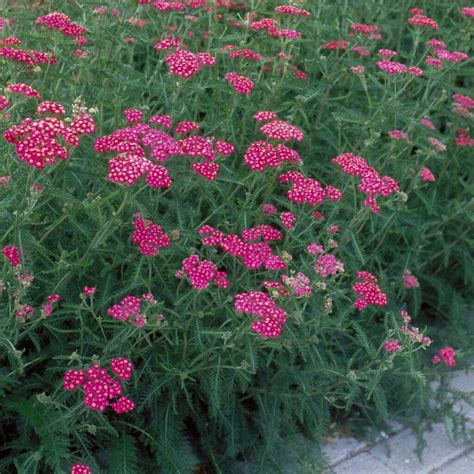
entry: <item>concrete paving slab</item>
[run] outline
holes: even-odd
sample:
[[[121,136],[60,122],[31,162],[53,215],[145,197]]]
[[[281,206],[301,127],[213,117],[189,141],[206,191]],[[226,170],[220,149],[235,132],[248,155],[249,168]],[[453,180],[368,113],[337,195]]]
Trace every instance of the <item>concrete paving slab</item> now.
[[[338,465],[334,469],[334,474],[393,474],[396,472],[379,461],[374,457],[367,453],[362,453]]]
[[[428,447],[425,449],[421,463],[414,451],[416,447],[416,438],[411,432],[404,431],[390,438],[387,443],[379,444],[373,447],[370,452],[374,457],[384,464],[392,469],[398,474],[420,474],[427,473],[439,467],[464,453],[469,447],[462,440],[452,445],[445,431],[443,423],[433,425],[432,431],[426,432],[424,436]],[[390,456],[387,450],[387,445],[390,450]]]
[[[466,455],[461,456],[461,457],[454,460],[450,462],[445,466],[435,470],[432,474],[472,474],[474,471],[474,460]]]
[[[324,445],[322,449],[323,454],[325,455],[329,465],[333,465],[342,461],[343,460],[348,458],[359,452],[367,447],[367,444],[364,442],[355,438],[349,437],[338,437],[331,442]]]

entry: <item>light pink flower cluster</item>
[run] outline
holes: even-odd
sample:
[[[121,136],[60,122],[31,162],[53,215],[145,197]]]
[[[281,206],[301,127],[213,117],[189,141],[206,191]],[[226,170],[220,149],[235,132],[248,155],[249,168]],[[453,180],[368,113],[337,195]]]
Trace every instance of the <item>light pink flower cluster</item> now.
[[[441,151],[446,151],[447,147],[441,141],[434,137],[428,137],[428,140],[429,142],[436,150]]]
[[[207,225],[200,227],[199,232],[203,238],[202,243],[207,246],[218,247],[226,253],[240,258],[247,269],[254,270],[263,267],[269,270],[282,270],[286,268],[284,261],[278,256],[273,254],[272,249],[267,242],[275,240],[280,240],[282,237],[281,232],[269,225],[261,225],[255,228],[250,229],[246,229],[241,233],[241,237],[233,234],[228,235],[215,229],[212,226]],[[264,241],[253,242],[260,239]]]
[[[74,391],[82,387],[84,404],[89,408],[93,410],[102,412],[110,405],[116,414],[126,413],[134,409],[135,405],[133,401],[122,395],[123,389],[121,383],[109,375],[106,369],[98,365],[92,365],[86,371],[71,369],[65,372],[63,385],[65,390],[70,391]],[[116,374],[121,381],[130,380],[133,370],[133,366],[129,359],[123,358],[112,359],[110,364],[112,372]]]
[[[402,140],[407,142],[410,140],[409,139],[408,135],[404,132],[400,130],[389,130],[388,133],[389,137],[398,140]]]
[[[419,283],[418,279],[413,275],[412,275],[411,271],[407,269],[407,270],[404,271],[403,279],[403,283],[404,287],[408,289],[421,286],[419,284]]]
[[[462,7],[461,10],[461,14],[467,17],[469,17],[474,18],[474,7]]]
[[[470,147],[474,146],[474,138],[472,138],[468,135],[466,130],[461,128],[460,127],[457,131],[459,135],[454,139],[456,143],[459,147]]]
[[[353,305],[360,311],[367,307],[368,305],[385,306],[388,304],[388,299],[387,295],[383,293],[377,283],[377,278],[369,272],[363,271],[357,273],[357,278],[362,281],[354,284],[352,289],[358,296]]]
[[[280,279],[281,278],[284,283],[294,291],[295,296],[300,297],[309,297],[311,294],[311,282],[309,278],[302,272],[298,272],[293,276],[281,275]]]
[[[12,266],[16,267],[20,265],[21,263],[20,249],[17,247],[11,246],[9,245],[2,248],[2,254],[9,260],[12,265]]]
[[[181,278],[187,276],[193,288],[200,290],[208,287],[213,280],[216,286],[225,289],[229,288],[230,282],[228,281],[226,272],[217,270],[216,265],[210,261],[204,259],[200,261],[199,256],[194,254],[184,260],[181,269],[176,272],[175,276]]]
[[[252,323],[252,330],[261,335],[270,338],[278,338],[280,335],[286,320],[287,315],[284,309],[278,306],[266,293],[258,291],[252,291],[235,295],[235,302],[234,306],[236,311],[240,313],[247,313],[260,319]]]
[[[435,48],[434,53],[436,57],[440,60],[447,62],[456,63],[469,59],[469,57],[466,53],[457,51],[453,52],[443,48]]]
[[[365,159],[352,153],[348,152],[338,156],[331,160],[335,163],[347,174],[351,176],[356,176],[360,178],[359,190],[369,196],[364,202],[364,206],[369,207],[373,213],[378,213],[380,209],[376,200],[376,196],[387,197],[399,189],[397,182],[392,178],[388,176],[380,176],[378,172],[372,167],[370,167]]]
[[[434,124],[430,119],[426,118],[422,118],[420,121],[420,124],[432,130],[435,130],[436,128]]]
[[[412,343],[421,343],[427,346],[429,346],[432,342],[430,338],[423,335],[420,331],[418,327],[412,326],[411,327],[406,324],[401,326],[400,327],[401,332],[405,335],[410,339]],[[412,319],[404,309],[400,314],[404,319],[405,323],[411,323]]]
[[[433,356],[432,361],[435,365],[439,364],[441,361],[445,361],[444,362],[447,366],[452,367],[456,366],[456,359],[455,361],[456,353],[455,351],[452,347],[448,346],[439,350],[437,355]]]
[[[420,179],[426,182],[435,182],[436,178],[435,177],[428,167],[424,167],[420,173]]]
[[[157,256],[159,247],[166,247],[170,245],[170,238],[159,225],[155,224],[151,221],[142,219],[139,214],[133,223],[134,229],[132,236],[132,241],[134,244],[138,244],[138,249],[143,255],[150,256]]]
[[[314,267],[315,272],[319,274],[322,278],[326,278],[330,275],[335,275],[338,273],[344,273],[344,265],[342,261],[337,260],[335,256],[331,254],[324,254],[319,256],[317,261]]]
[[[456,104],[456,108],[455,112],[459,115],[467,116],[469,115],[469,111],[474,108],[474,100],[470,97],[457,93],[453,95],[453,99]]]

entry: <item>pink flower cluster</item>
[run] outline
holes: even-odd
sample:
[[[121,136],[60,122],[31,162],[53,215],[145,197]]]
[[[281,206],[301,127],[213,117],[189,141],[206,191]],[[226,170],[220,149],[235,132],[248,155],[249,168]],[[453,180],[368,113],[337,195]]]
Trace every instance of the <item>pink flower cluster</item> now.
[[[327,43],[325,43],[322,47],[322,49],[335,50],[343,50],[347,49],[348,43],[348,41],[344,40],[333,40]]]
[[[36,109],[35,114],[37,115],[41,115],[49,113],[55,115],[62,115],[66,114],[66,110],[64,106],[56,102],[52,101],[45,101],[40,103]]]
[[[7,46],[3,46],[5,47],[0,47],[0,56],[14,61],[26,64],[30,66],[34,66],[42,63],[49,64],[53,64],[57,62],[53,52],[44,52],[40,51],[23,49],[19,49]]]
[[[230,58],[243,58],[252,60],[258,62],[263,60],[263,58],[261,55],[250,49],[246,48],[241,50],[228,52],[227,55]]]
[[[165,61],[169,67],[170,73],[176,76],[184,78],[190,78],[201,70],[202,67],[215,65],[216,63],[215,59],[208,53],[203,52],[199,53],[194,53],[190,51],[182,49],[178,49],[166,57],[165,56]]]
[[[292,289],[297,297],[309,297],[311,294],[311,281],[303,272],[299,272],[294,276],[281,275],[281,278],[284,283]]]
[[[10,101],[5,97],[6,96],[0,95],[0,112],[2,111],[10,105]]]
[[[92,365],[86,371],[71,369],[65,372],[63,385],[65,390],[70,391],[74,391],[82,387],[84,397],[83,400],[85,405],[92,410],[103,412],[110,405],[116,414],[127,413],[135,408],[134,402],[128,398],[122,395],[123,389],[121,383],[109,375],[106,369],[97,365]],[[111,370],[122,381],[130,380],[133,370],[133,366],[129,359],[125,358],[112,359],[110,364]]]
[[[72,467],[71,474],[92,474],[92,472],[88,466],[80,464],[74,464]]]
[[[469,17],[474,18],[474,7],[462,7],[461,10],[461,14],[467,17]]]
[[[250,229],[246,229],[241,233],[241,237],[233,234],[228,235],[215,229],[212,226],[206,225],[199,228],[199,233],[203,236],[202,243],[208,246],[217,247],[229,254],[240,258],[247,269],[253,270],[258,269],[262,266],[266,269],[271,270],[281,270],[287,267],[282,259],[274,254],[267,242],[275,240],[280,240],[282,237],[281,232],[271,226],[263,225]],[[252,241],[263,239],[263,241],[255,242]]]
[[[452,367],[456,366],[456,359],[455,361],[456,353],[455,351],[452,347],[448,346],[444,348],[443,348],[438,351],[437,355],[433,356],[432,361],[435,365],[439,364],[441,361],[445,361],[444,362],[447,366]]]
[[[435,182],[436,178],[435,177],[428,167],[424,167],[420,173],[420,179],[426,182]]]
[[[239,75],[234,72],[230,72],[225,75],[225,79],[233,88],[237,93],[247,95],[251,93],[254,87],[254,84],[252,80],[244,76]]]
[[[266,141],[257,141],[250,144],[244,155],[244,163],[253,170],[256,171],[264,172],[267,167],[278,168],[284,162],[302,163],[298,153],[282,144],[279,144],[275,146]]]
[[[318,181],[314,179],[305,177],[302,173],[295,171],[291,171],[284,174],[280,175],[279,180],[281,184],[291,183],[292,185],[291,189],[286,193],[289,200],[290,200],[299,204],[307,203],[313,206],[317,206],[325,201],[326,197],[333,201],[342,199],[342,192],[338,189],[328,185],[325,190]]]
[[[135,230],[132,235],[132,241],[134,244],[138,244],[138,249],[143,255],[150,256],[157,256],[159,247],[166,247],[170,245],[170,239],[167,234],[163,232],[162,228],[158,225],[149,220],[143,220],[139,214],[133,224]]]
[[[86,287],[88,286],[84,287],[81,293],[82,295],[87,296],[94,296],[96,292],[96,287]]]
[[[265,135],[269,138],[276,140],[285,142],[293,140],[300,142],[304,139],[304,135],[302,131],[297,127],[286,122],[282,120],[272,120],[272,121],[260,127],[260,132]]]
[[[68,158],[70,148],[79,146],[81,136],[93,134],[95,130],[95,123],[91,116],[86,114],[76,116],[69,125],[57,117],[47,117],[35,120],[28,118],[22,121],[20,125],[15,125],[3,133],[4,139],[9,143],[15,143],[17,153],[21,161],[25,162],[30,166],[42,169],[48,164],[54,164],[57,159],[64,160]],[[54,114],[62,110],[60,104],[54,107],[50,104],[40,108],[40,113],[45,113],[47,109],[54,109]]]
[[[176,272],[175,276],[181,278],[187,276],[193,288],[200,290],[202,289],[206,289],[213,280],[216,286],[225,289],[229,288],[230,282],[228,281],[226,272],[217,270],[216,265],[210,261],[203,259],[201,262],[198,255],[194,254],[184,260],[182,264],[182,268]]]
[[[294,226],[297,220],[293,213],[289,212],[282,212],[280,215],[280,220],[282,225],[289,230],[291,230]]]
[[[278,338],[280,335],[286,320],[287,315],[284,309],[278,306],[266,293],[258,291],[252,291],[235,295],[235,310],[239,313],[245,313],[250,314],[255,317],[260,318],[258,321],[253,322],[251,326],[253,331],[263,336],[270,338]]]
[[[400,340],[395,338],[394,338],[392,339],[386,340],[384,343],[385,348],[389,353],[401,351]]]
[[[335,275],[338,273],[344,273],[344,265],[342,261],[337,260],[335,256],[331,254],[324,254],[319,256],[317,261],[314,267],[315,272],[319,274],[322,278],[326,278],[330,275]]]
[[[456,107],[455,111],[458,115],[462,115],[466,116],[468,115],[470,110],[474,108],[474,100],[470,97],[457,93],[452,96],[455,103],[456,103]]]
[[[67,37],[72,37],[78,47],[84,47],[87,43],[87,39],[85,35],[88,32],[87,29],[75,23],[65,14],[58,12],[53,12],[35,19],[37,24],[45,26],[49,29],[55,29],[62,32]],[[79,48],[72,53],[81,56],[87,53]]]
[[[301,163],[301,159],[297,151],[290,148],[282,144],[274,145],[266,141],[257,141],[250,144],[244,155],[244,163],[248,165],[252,170],[264,172],[266,167],[278,168],[284,162],[288,162]],[[269,138],[278,141],[287,141],[294,140],[299,141],[303,140],[304,136],[301,130],[297,127],[282,120],[273,120],[277,117],[275,113],[266,111],[256,112],[253,118],[260,122],[271,120],[260,127],[260,131]]]
[[[308,11],[303,9],[301,9],[292,5],[280,5],[282,6],[277,6],[274,11],[277,13],[291,15],[300,16],[304,16],[306,17],[311,15],[312,14]]]
[[[408,135],[404,132],[400,130],[389,130],[388,133],[389,137],[398,140],[402,140],[408,143],[409,139]]]
[[[387,59],[376,62],[376,66],[381,70],[389,74],[390,75],[407,73],[411,75],[419,77],[423,75],[423,71],[418,67],[409,67],[401,63],[393,61]]]
[[[301,33],[295,30],[287,29],[283,29],[278,27],[278,21],[274,19],[270,18],[264,18],[257,21],[251,21],[249,24],[251,30],[258,31],[266,31],[269,36],[276,38],[287,38],[292,39],[296,38],[301,37]]]
[[[5,90],[12,93],[23,95],[27,97],[31,97],[39,100],[40,98],[40,94],[37,90],[26,84],[22,83],[15,83],[7,86]]]
[[[412,323],[412,319],[406,310],[401,310],[400,315],[406,324],[400,326],[400,331],[410,339],[412,343],[420,343],[426,346],[430,345],[432,341],[429,337],[423,335],[417,327],[408,325]]]
[[[372,37],[377,34],[381,32],[380,28],[376,25],[370,25],[357,23],[351,25],[351,30],[357,33],[361,33],[364,36],[368,37]]]
[[[408,22],[413,25],[418,26],[427,26],[432,28],[435,30],[439,29],[439,27],[436,21],[421,13],[417,13],[412,17],[408,19]]]
[[[364,206],[369,207],[373,213],[378,213],[380,209],[375,198],[377,196],[389,197],[394,192],[399,190],[397,182],[392,178],[388,176],[380,176],[374,168],[369,166],[365,159],[352,153],[348,152],[338,156],[331,160],[339,166],[347,175],[359,177],[361,181],[358,186],[359,190],[369,196],[364,202]]]
[[[459,136],[454,139],[456,143],[459,147],[470,147],[474,146],[474,138],[472,138],[468,135],[466,130],[461,128],[456,130],[458,131]]]
[[[171,187],[172,181],[168,170],[163,166],[154,163],[145,156],[149,149],[149,156],[158,162],[166,162],[171,156],[187,156],[193,159],[192,167],[195,172],[208,180],[216,180],[220,166],[216,162],[218,156],[227,156],[234,152],[234,147],[231,143],[199,135],[194,135],[181,139],[175,137],[166,131],[154,128],[149,124],[158,125],[166,129],[173,127],[173,120],[167,115],[155,115],[149,118],[149,123],[134,123],[133,126],[119,129],[108,135],[99,137],[94,144],[96,151],[100,153],[114,152],[119,153],[108,162],[109,171],[106,178],[116,183],[132,185],[144,175],[146,184],[155,189]],[[200,128],[198,123],[187,121],[178,123],[174,130],[174,134],[183,135]],[[127,120],[135,121],[144,118],[137,109],[127,109]]]
[[[112,318],[121,320],[123,321],[132,320],[135,325],[139,327],[144,327],[146,320],[146,313],[140,313],[142,300],[149,303],[151,302],[147,295],[143,295],[141,299],[135,296],[130,295],[125,297],[118,303],[108,308],[107,312]]]
[[[354,306],[360,311],[367,307],[368,305],[385,306],[388,304],[388,299],[387,295],[383,293],[377,283],[377,278],[369,272],[362,271],[357,273],[357,278],[362,281],[354,284],[352,288],[359,298],[355,299]]]
[[[418,279],[413,275],[412,274],[410,270],[405,270],[403,277],[403,286],[408,289],[421,286],[419,284],[419,283]]]
[[[20,265],[21,263],[20,249],[16,247],[12,246],[4,246],[2,250],[2,254],[9,260],[12,265],[12,266],[16,267]]]

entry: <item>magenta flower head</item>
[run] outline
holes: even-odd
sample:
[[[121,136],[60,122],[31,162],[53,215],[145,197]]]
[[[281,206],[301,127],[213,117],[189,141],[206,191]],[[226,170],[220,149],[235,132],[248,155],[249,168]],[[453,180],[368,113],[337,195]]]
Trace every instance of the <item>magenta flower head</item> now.
[[[11,264],[15,267],[19,266],[21,263],[21,258],[19,250],[21,250],[19,248],[12,246],[5,246],[2,250],[3,255],[9,260]]]

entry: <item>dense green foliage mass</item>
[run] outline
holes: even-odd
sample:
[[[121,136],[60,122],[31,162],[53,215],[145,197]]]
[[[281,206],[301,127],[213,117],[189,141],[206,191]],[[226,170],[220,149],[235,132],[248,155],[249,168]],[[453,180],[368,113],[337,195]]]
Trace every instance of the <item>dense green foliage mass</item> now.
[[[4,1],[0,9],[0,94],[10,102],[0,114],[0,242],[0,300],[0,469],[2,473],[65,473],[75,464],[87,465],[94,474],[236,472],[244,459],[259,473],[284,472],[284,460],[293,455],[295,472],[317,472],[325,464],[307,465],[301,438],[321,442],[335,423],[350,430],[366,426],[385,427],[389,416],[417,425],[432,416],[444,417],[454,437],[463,431],[462,420],[452,414],[444,382],[435,394],[428,381],[447,370],[444,355],[436,366],[431,361],[441,348],[455,348],[458,368],[473,349],[473,323],[465,316],[474,284],[472,172],[472,60],[455,52],[468,54],[474,21],[456,2],[397,0],[312,0],[291,3],[311,15],[289,15],[274,10],[285,2],[265,1],[176,2],[187,7],[169,12],[170,2],[104,1]],[[97,139],[128,126],[124,109],[139,109],[144,124],[153,115],[169,115],[174,123],[196,121],[202,128],[192,134],[233,143],[235,152],[218,158],[218,177],[206,180],[190,166],[195,158],[172,156],[164,162],[134,142],[132,151],[167,169],[173,185],[156,190],[143,177],[128,187],[110,176],[115,154],[120,162],[130,150],[97,150]],[[40,101],[54,101],[66,107],[61,126],[71,127],[71,120],[89,114],[95,129],[80,136],[80,143],[58,138],[70,154],[40,169],[21,159],[25,129],[10,141],[6,132],[26,119],[45,119],[34,112]],[[128,358],[133,365],[132,377],[121,381],[123,394],[135,404],[127,413],[94,410],[83,402],[85,388],[65,390],[64,373],[98,364],[107,369],[115,358]],[[287,266],[284,270],[250,268],[236,252],[203,244],[202,225],[239,237],[244,229],[270,224],[282,237],[268,244]],[[282,141],[265,137],[253,115],[260,111],[270,111],[305,135],[284,144],[299,154],[302,162],[284,162],[258,172],[243,159],[252,142],[266,140],[275,147]],[[364,158],[379,177],[390,176],[399,189],[377,196],[378,213],[365,206],[360,176],[344,172],[332,159],[347,152]],[[279,338],[259,335],[251,315],[235,308],[235,294],[266,292],[268,300],[286,314]],[[342,198],[317,205],[294,202],[280,176],[292,170],[342,192]],[[190,53],[208,52],[216,61],[185,79],[174,74],[168,58],[175,51],[152,48],[167,35],[182,39]],[[196,289],[191,274],[179,274],[183,261],[195,253],[226,273],[230,286]],[[142,254],[131,238],[138,215],[159,225],[170,241],[153,256]],[[356,309],[353,288],[359,271],[371,272],[389,303]],[[107,311],[128,296],[143,297],[139,319],[114,317]],[[37,18],[59,11],[88,31],[73,33],[64,25],[49,28]],[[53,51],[57,62],[29,60],[18,62],[18,50]],[[253,81],[251,93],[238,93],[225,77],[231,71]],[[41,94],[41,100],[8,91],[9,84],[27,83]],[[311,244],[320,245],[337,270],[306,249]],[[421,69],[389,73],[383,60]],[[297,218],[291,231],[280,221],[281,211]],[[407,19],[424,15],[436,24],[421,25]],[[251,24],[265,18],[276,20],[266,30]],[[254,59],[228,54],[247,49],[253,51]],[[435,177],[433,182],[419,177],[426,166]],[[262,211],[263,203],[276,207],[277,215]],[[397,57],[380,56],[379,49],[393,50]],[[95,295],[83,295],[84,287],[95,288]],[[263,282],[277,282],[282,286],[263,288]],[[426,44],[433,39],[445,42],[445,46]],[[311,214],[316,210],[325,216],[323,221]],[[4,40],[16,36],[22,44]],[[31,153],[40,155],[44,143]],[[36,132],[45,134],[43,121]],[[424,13],[408,12],[418,6]]]

